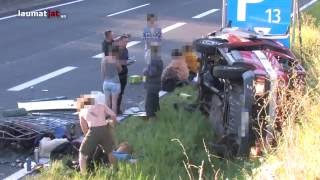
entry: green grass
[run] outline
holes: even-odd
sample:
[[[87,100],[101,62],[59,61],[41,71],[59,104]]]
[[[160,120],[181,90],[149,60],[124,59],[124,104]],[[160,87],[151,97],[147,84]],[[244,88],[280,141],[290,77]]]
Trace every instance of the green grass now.
[[[311,6],[311,7],[307,9],[307,13],[311,15],[316,18],[317,18],[316,24],[317,22],[318,26],[320,22],[320,1],[317,1],[316,3]]]
[[[137,164],[120,163],[119,167],[119,171],[115,173],[112,169],[102,167],[96,168],[95,173],[87,176],[81,176],[80,173],[66,167],[62,161],[54,162],[50,168],[43,171],[40,175],[33,179],[106,179],[157,179],[188,179],[189,176],[183,162],[189,167],[189,174],[193,177],[197,179],[199,174],[198,169],[204,169],[204,176],[210,179],[217,173],[219,177],[245,179],[246,176],[252,174],[251,169],[258,166],[260,162],[254,161],[248,162],[240,159],[232,161],[221,160],[205,150],[203,142],[207,143],[212,142],[213,136],[210,126],[206,118],[199,112],[188,112],[182,107],[177,110],[173,107],[173,103],[177,103],[183,105],[194,101],[196,97],[196,89],[193,87],[185,87],[174,92],[164,97],[161,101],[161,109],[158,115],[158,120],[154,122],[147,122],[137,117],[133,117],[120,124],[116,129],[116,136],[119,142],[127,141],[134,146],[134,155],[138,160]],[[185,99],[178,95],[181,92],[187,93],[193,95],[190,99]],[[203,160],[203,166],[200,165]],[[182,145],[185,149],[183,151]]]
[[[308,15],[304,14],[301,32],[302,40],[302,47],[298,42],[296,37],[296,45],[294,50],[297,55],[301,57],[303,63],[307,71],[307,86],[304,95],[296,97],[297,102],[292,102],[300,107],[299,110],[294,109],[288,114],[293,116],[287,118],[282,135],[279,139],[279,143],[276,151],[268,153],[264,158],[263,164],[256,170],[256,174],[252,177],[256,179],[267,178],[272,176],[278,179],[320,179],[320,173],[319,167],[320,161],[320,133],[320,77],[320,56],[319,52],[320,44],[320,26],[315,24],[315,18]],[[320,4],[319,2],[307,12],[317,16],[319,23],[319,10]],[[298,114],[298,116],[293,115],[294,114]],[[302,49],[302,54],[300,53]]]
[[[176,141],[172,141],[172,139],[179,139],[185,145],[186,151],[190,159],[190,163],[195,164],[200,164],[202,159],[206,159],[206,155],[202,142],[203,138],[207,142],[213,138],[207,121],[200,112],[186,112],[182,107],[176,110],[173,106],[173,102],[180,104],[185,104],[194,101],[196,97],[194,88],[190,87],[186,87],[164,97],[161,101],[161,110],[158,114],[158,119],[154,122],[147,122],[138,117],[133,117],[126,120],[116,128],[116,136],[119,142],[127,141],[134,146],[134,156],[138,158],[138,163],[134,165],[126,164],[120,164],[118,173],[113,173],[111,169],[103,168],[98,168],[94,175],[90,175],[89,179],[93,179],[105,177],[109,177],[112,179],[152,179],[156,176],[156,179],[179,179],[180,176],[183,180],[187,178],[187,173],[182,162],[187,159],[184,155],[180,146]],[[86,179],[89,177],[82,177],[79,173],[67,168],[60,162],[55,162],[50,169],[43,171],[41,175],[36,177],[38,179],[61,179],[65,178],[72,179]],[[185,99],[177,95],[181,92],[194,95],[189,99]]]

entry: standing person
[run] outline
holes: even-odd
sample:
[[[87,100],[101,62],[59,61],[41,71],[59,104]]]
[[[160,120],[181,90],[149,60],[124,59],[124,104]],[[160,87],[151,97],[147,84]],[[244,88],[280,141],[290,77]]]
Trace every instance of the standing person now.
[[[198,59],[196,55],[193,51],[193,49],[191,45],[185,45],[183,48],[182,54],[185,59],[187,66],[189,70],[189,81],[191,81],[196,77],[198,70],[199,66]]]
[[[102,43],[102,50],[105,56],[109,56],[108,55],[110,51],[114,41],[113,38],[113,34],[111,30],[107,30],[109,31],[105,31],[104,35],[105,37],[104,41]]]
[[[147,25],[144,29],[143,33],[143,37],[145,44],[145,59],[148,65],[150,61],[150,46],[152,45],[156,46],[160,46],[161,44],[162,35],[162,31],[160,27],[158,27],[156,23],[157,19],[155,15],[153,14],[148,14],[147,17]]]
[[[161,88],[161,76],[163,69],[163,62],[160,55],[160,50],[159,46],[155,46],[151,45],[150,47],[151,55],[151,59],[150,64],[148,64],[143,73],[146,77],[146,81],[145,85],[147,93],[146,95],[145,106],[146,113],[149,120],[155,119],[156,115],[155,113],[159,110],[160,110],[159,97],[159,92]]]
[[[110,163],[116,165],[116,160],[112,153],[112,152],[115,147],[115,141],[112,134],[111,130],[117,122],[115,113],[104,104],[99,103],[95,103],[95,99],[87,95],[77,99],[77,108],[79,112],[79,116],[80,124],[82,131],[85,136],[81,144],[79,151],[79,161],[80,169],[81,173],[86,173],[87,167],[88,162],[87,161],[96,149],[98,145],[104,150],[104,154],[107,156]],[[109,120],[106,120],[106,117],[110,117]]]
[[[127,62],[129,58],[128,50],[127,47],[126,47],[129,40],[129,35],[122,35],[120,38],[120,44],[119,57],[120,63],[122,67],[122,71],[119,74],[120,86],[121,84],[121,90],[118,98],[117,107],[117,114],[122,114],[121,107],[122,97],[124,93],[125,88],[127,84],[128,73]]]
[[[118,96],[120,92],[120,82],[119,78],[118,73],[122,71],[122,68],[120,63],[118,59],[119,53],[119,47],[117,46],[112,46],[111,51],[110,51],[108,56],[106,56],[102,59],[101,68],[101,72],[103,80],[103,90],[105,94],[106,102],[106,103],[115,113],[117,112],[117,108]]]

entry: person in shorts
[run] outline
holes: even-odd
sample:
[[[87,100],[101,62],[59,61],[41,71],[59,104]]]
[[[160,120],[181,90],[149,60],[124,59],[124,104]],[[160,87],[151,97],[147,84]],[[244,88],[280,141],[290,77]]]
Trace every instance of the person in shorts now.
[[[121,90],[120,86],[121,87],[119,78],[118,73],[122,71],[122,67],[119,60],[118,61],[119,51],[119,47],[117,46],[113,46],[110,51],[108,56],[106,56],[102,59],[101,66],[101,71],[103,82],[103,90],[105,95],[106,101],[107,106],[113,110],[113,112],[117,113],[118,111],[117,105],[118,101],[118,97]]]
[[[117,122],[115,113],[109,108],[104,104],[99,103],[95,103],[95,99],[90,96],[91,95],[87,95],[77,99],[77,108],[79,112],[79,116],[80,124],[82,131],[85,136],[81,144],[79,151],[79,161],[80,169],[81,173],[86,173],[87,170],[88,158],[92,159],[91,157],[98,146],[100,146],[111,164],[115,164],[116,160],[112,153],[115,147],[115,142],[114,138],[112,134],[112,129]],[[109,117],[108,121],[105,117]]]

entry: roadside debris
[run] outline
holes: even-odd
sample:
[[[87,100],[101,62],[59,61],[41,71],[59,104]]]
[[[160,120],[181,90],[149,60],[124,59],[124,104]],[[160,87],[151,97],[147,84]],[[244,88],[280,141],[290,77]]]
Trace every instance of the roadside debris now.
[[[185,93],[180,93],[177,95],[185,100],[189,99],[193,96],[192,95]]]
[[[43,98],[31,100],[31,102],[47,101],[58,100],[65,100],[68,98],[65,96],[56,96],[58,97],[47,98]]]
[[[5,117],[14,117],[25,116],[29,113],[25,110],[27,109],[21,108],[17,108],[19,109],[9,109],[2,111],[2,116]]]
[[[133,75],[128,78],[128,82],[131,84],[139,84],[143,82],[145,78],[143,76],[139,75]]]

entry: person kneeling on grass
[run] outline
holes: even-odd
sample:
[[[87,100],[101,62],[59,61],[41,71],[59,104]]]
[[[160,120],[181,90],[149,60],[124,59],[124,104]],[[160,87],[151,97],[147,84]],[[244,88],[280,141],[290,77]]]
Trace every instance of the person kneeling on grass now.
[[[161,76],[163,69],[163,62],[161,59],[159,46],[153,46],[153,44],[150,48],[151,56],[151,61],[149,65],[144,69],[143,73],[146,77],[146,81],[145,86],[147,92],[146,97],[145,103],[145,107],[147,118],[152,119],[154,119],[156,115],[155,113],[159,110],[160,110],[159,97],[159,92],[161,88]]]
[[[77,108],[79,112],[80,125],[83,132],[85,136],[81,144],[79,152],[79,161],[80,169],[81,173],[86,173],[87,167],[87,161],[90,154],[91,156],[96,149],[98,145],[103,149],[104,153],[108,158],[108,159],[111,164],[115,164],[116,160],[112,154],[112,152],[115,147],[115,141],[112,134],[112,129],[117,122],[115,113],[104,104],[99,104],[95,103],[95,99],[88,95],[86,95],[77,99]],[[109,120],[106,120],[106,117],[110,117]]]
[[[173,49],[172,52],[171,57],[172,55],[172,60],[169,65],[165,68],[162,74],[161,81],[162,86],[162,90],[170,92],[174,91],[174,89],[178,86],[180,86],[188,82],[189,72],[189,70],[185,60],[183,56],[182,57],[182,52],[178,49]]]

